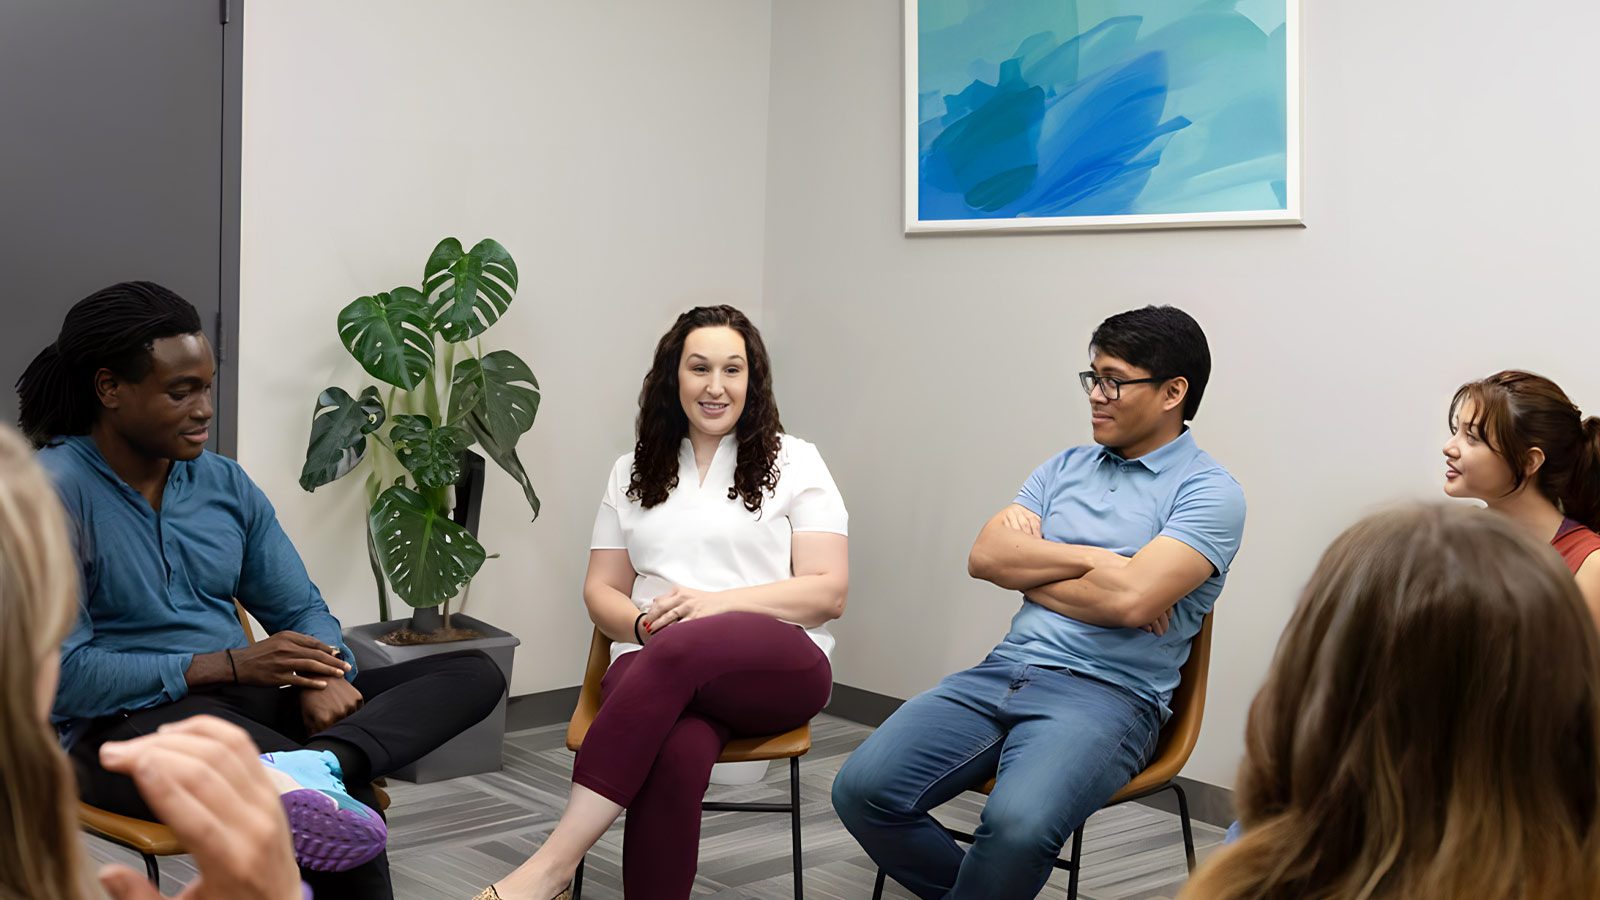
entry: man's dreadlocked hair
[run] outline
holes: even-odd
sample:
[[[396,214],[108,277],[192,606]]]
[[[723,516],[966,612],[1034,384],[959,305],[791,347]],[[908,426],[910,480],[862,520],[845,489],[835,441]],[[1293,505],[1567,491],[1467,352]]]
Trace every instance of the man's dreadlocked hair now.
[[[202,332],[200,317],[194,306],[168,289],[150,281],[122,282],[103,289],[76,303],[67,314],[57,340],[40,352],[15,384],[20,400],[19,426],[37,449],[58,436],[87,434],[100,411],[93,376],[103,367],[129,382],[140,382],[152,369],[151,351],[157,339]]]

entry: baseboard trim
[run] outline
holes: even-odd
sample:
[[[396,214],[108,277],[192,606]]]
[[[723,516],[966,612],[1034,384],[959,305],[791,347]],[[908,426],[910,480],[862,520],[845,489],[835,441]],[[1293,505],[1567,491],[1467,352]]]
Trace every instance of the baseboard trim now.
[[[569,721],[576,706],[580,688],[576,686],[511,697],[507,703],[506,730],[513,731],[559,724]]]
[[[835,684],[831,701],[824,711],[836,716],[875,728],[882,724],[904,701],[898,698],[840,684]],[[1232,790],[1179,775],[1176,780],[1185,793],[1193,820],[1224,828],[1235,820]],[[1164,791],[1160,794],[1133,801],[1149,807],[1178,814],[1177,795],[1171,791]]]

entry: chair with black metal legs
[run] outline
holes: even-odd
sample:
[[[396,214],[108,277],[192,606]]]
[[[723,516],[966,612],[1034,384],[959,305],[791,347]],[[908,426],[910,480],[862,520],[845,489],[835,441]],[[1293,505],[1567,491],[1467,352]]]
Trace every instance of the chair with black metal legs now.
[[[1192,753],[1198,739],[1204,710],[1211,643],[1212,614],[1208,614],[1192,644],[1189,657],[1180,671],[1180,683],[1173,696],[1170,706],[1172,714],[1162,731],[1153,760],[1105,804],[1105,808],[1172,790],[1177,798],[1188,870],[1192,873],[1196,863],[1191,821],[1186,795],[1176,779]],[[1068,900],[1077,900],[1084,827],[1080,826],[1073,834],[1070,858],[1057,858],[1055,868],[1069,871]],[[877,873],[872,900],[881,900],[887,874],[880,868]],[[945,826],[946,830],[956,840],[970,844],[974,839],[972,834]],[[988,795],[996,784],[994,777],[972,790]]]
[[[795,900],[803,900],[801,829],[801,808],[799,788],[799,758],[809,752],[811,745],[810,727],[808,723],[788,732],[769,736],[734,739],[726,745],[717,762],[725,763],[787,759],[789,763],[789,802],[731,802],[705,801],[702,806],[703,811],[718,812],[727,811],[790,814]],[[566,744],[574,752],[580,749],[601,704],[601,681],[610,663],[611,640],[597,629],[593,633],[585,675],[577,705],[567,731]],[[573,883],[573,900],[580,900],[585,866],[581,859]]]

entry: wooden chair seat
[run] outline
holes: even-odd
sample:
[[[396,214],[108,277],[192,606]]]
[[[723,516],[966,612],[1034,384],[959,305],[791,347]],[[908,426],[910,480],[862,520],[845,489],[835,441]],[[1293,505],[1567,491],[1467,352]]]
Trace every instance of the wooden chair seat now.
[[[79,820],[82,827],[91,833],[129,848],[145,856],[167,856],[183,854],[187,852],[169,828],[159,823],[129,817],[109,812],[85,803],[79,803]]]
[[[573,753],[579,750],[600,708],[601,682],[610,664],[611,640],[595,628],[578,703],[567,729],[566,745]],[[734,739],[729,742],[717,760],[721,763],[781,760],[805,755],[811,748],[810,724],[806,723],[790,731],[775,735]]]
[[[719,762],[738,762],[780,760],[807,754],[811,748],[810,724],[806,723],[788,732],[771,736],[734,739],[727,745],[719,758]]]

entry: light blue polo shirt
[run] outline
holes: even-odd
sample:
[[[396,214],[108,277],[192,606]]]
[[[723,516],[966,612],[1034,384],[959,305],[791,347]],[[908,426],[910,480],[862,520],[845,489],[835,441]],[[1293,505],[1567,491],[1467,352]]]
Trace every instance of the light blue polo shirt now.
[[[1101,547],[1129,557],[1158,536],[1172,537],[1199,552],[1212,563],[1215,573],[1174,607],[1169,628],[1161,637],[1137,628],[1104,627],[1081,622],[1025,599],[1007,635],[992,655],[1006,660],[1045,667],[1059,667],[1124,687],[1158,705],[1164,715],[1203,617],[1213,609],[1240,543],[1245,516],[1245,498],[1239,485],[1215,459],[1198,448],[1188,428],[1175,440],[1135,460],[1127,460],[1101,445],[1074,446],[1036,468],[1014,500],[1041,517],[1041,536],[1052,541]]]

